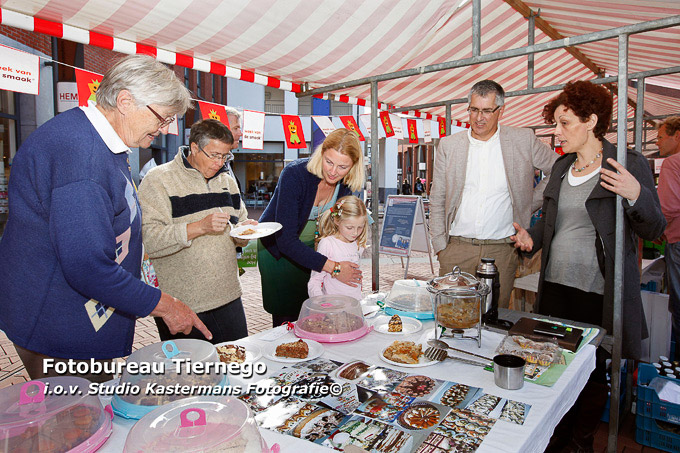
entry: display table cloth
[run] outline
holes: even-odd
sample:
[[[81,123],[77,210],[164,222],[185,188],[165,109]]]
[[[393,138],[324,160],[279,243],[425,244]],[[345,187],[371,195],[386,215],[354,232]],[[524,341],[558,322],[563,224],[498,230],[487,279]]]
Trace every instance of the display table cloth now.
[[[496,423],[480,445],[478,452],[542,452],[546,447],[556,425],[573,404],[585,385],[595,366],[595,346],[591,344],[583,346],[563,374],[551,388],[528,382],[519,390],[505,390],[495,385],[493,374],[480,367],[447,360],[438,364],[420,368],[397,367],[386,363],[380,358],[381,351],[395,340],[421,341],[434,330],[434,321],[423,322],[423,330],[413,334],[402,336],[386,335],[373,331],[360,339],[345,343],[325,344],[322,357],[345,363],[356,359],[413,374],[421,374],[434,378],[482,388],[485,393],[529,404],[531,408],[523,426],[500,420]],[[333,451],[328,448],[300,439],[264,429],[259,429],[269,446],[278,443],[284,452],[297,450],[306,452]],[[490,357],[495,356],[495,350],[503,338],[502,334],[484,330],[482,334],[482,345],[480,349],[473,340],[446,340],[453,346]],[[121,452],[128,432],[135,422],[115,416],[113,433],[100,452]],[[262,336],[272,335],[270,330],[250,336],[240,342],[255,344],[262,350],[272,345],[295,340],[295,335],[290,331],[274,341],[263,341]],[[257,360],[267,364],[267,375],[242,380],[239,376],[229,376],[231,385],[246,385],[257,381],[290,364],[271,361],[263,357]],[[449,351],[453,355],[468,358],[472,357]]]

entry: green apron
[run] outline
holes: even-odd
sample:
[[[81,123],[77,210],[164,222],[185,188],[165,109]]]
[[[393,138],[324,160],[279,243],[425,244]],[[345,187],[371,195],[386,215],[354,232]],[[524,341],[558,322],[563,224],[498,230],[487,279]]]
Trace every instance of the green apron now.
[[[301,266],[283,256],[278,260],[258,241],[258,264],[261,277],[263,305],[266,311],[271,314],[280,315],[297,316],[304,301],[309,298],[307,286],[312,270]],[[308,220],[299,238],[305,245],[314,248],[316,224],[315,220]]]

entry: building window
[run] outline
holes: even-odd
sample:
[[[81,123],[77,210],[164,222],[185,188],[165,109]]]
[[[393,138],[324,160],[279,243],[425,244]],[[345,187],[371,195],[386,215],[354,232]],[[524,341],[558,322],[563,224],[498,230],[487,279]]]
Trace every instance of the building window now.
[[[278,182],[279,176],[284,166],[283,157],[283,153],[236,153],[234,164],[245,169],[245,181],[242,181],[242,189],[245,194],[246,201],[246,205],[250,207],[266,206],[269,202],[276,186]]]

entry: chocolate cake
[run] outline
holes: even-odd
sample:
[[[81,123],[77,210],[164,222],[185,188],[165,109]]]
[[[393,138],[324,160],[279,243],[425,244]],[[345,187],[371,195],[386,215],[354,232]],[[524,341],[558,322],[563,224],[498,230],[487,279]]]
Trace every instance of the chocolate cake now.
[[[344,368],[339,374],[339,377],[344,378],[342,379],[352,380],[356,379],[366,372],[371,366],[363,362],[356,362]]]
[[[246,349],[241,346],[233,344],[227,344],[229,345],[219,346],[216,348],[219,356],[220,361],[227,363],[243,363],[246,358]]]
[[[397,315],[396,314],[391,317],[391,318],[388,324],[388,332],[402,332],[403,327],[401,318]]]

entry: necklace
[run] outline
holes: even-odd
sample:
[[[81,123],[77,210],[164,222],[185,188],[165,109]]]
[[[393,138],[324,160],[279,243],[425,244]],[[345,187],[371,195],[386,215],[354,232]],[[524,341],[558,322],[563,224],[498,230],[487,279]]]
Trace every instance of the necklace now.
[[[314,235],[315,243],[319,241],[320,234],[319,227],[319,220],[321,216],[323,207],[327,205],[330,201],[335,193],[335,189],[333,188],[330,193],[329,197],[327,197],[323,203],[318,206],[319,210],[316,217],[315,222],[315,230]]]
[[[593,160],[588,163],[584,166],[580,168],[575,168],[576,162],[575,160],[572,164],[572,170],[575,172],[579,173],[583,171],[598,160],[601,156],[601,151],[603,150],[600,150]]]

